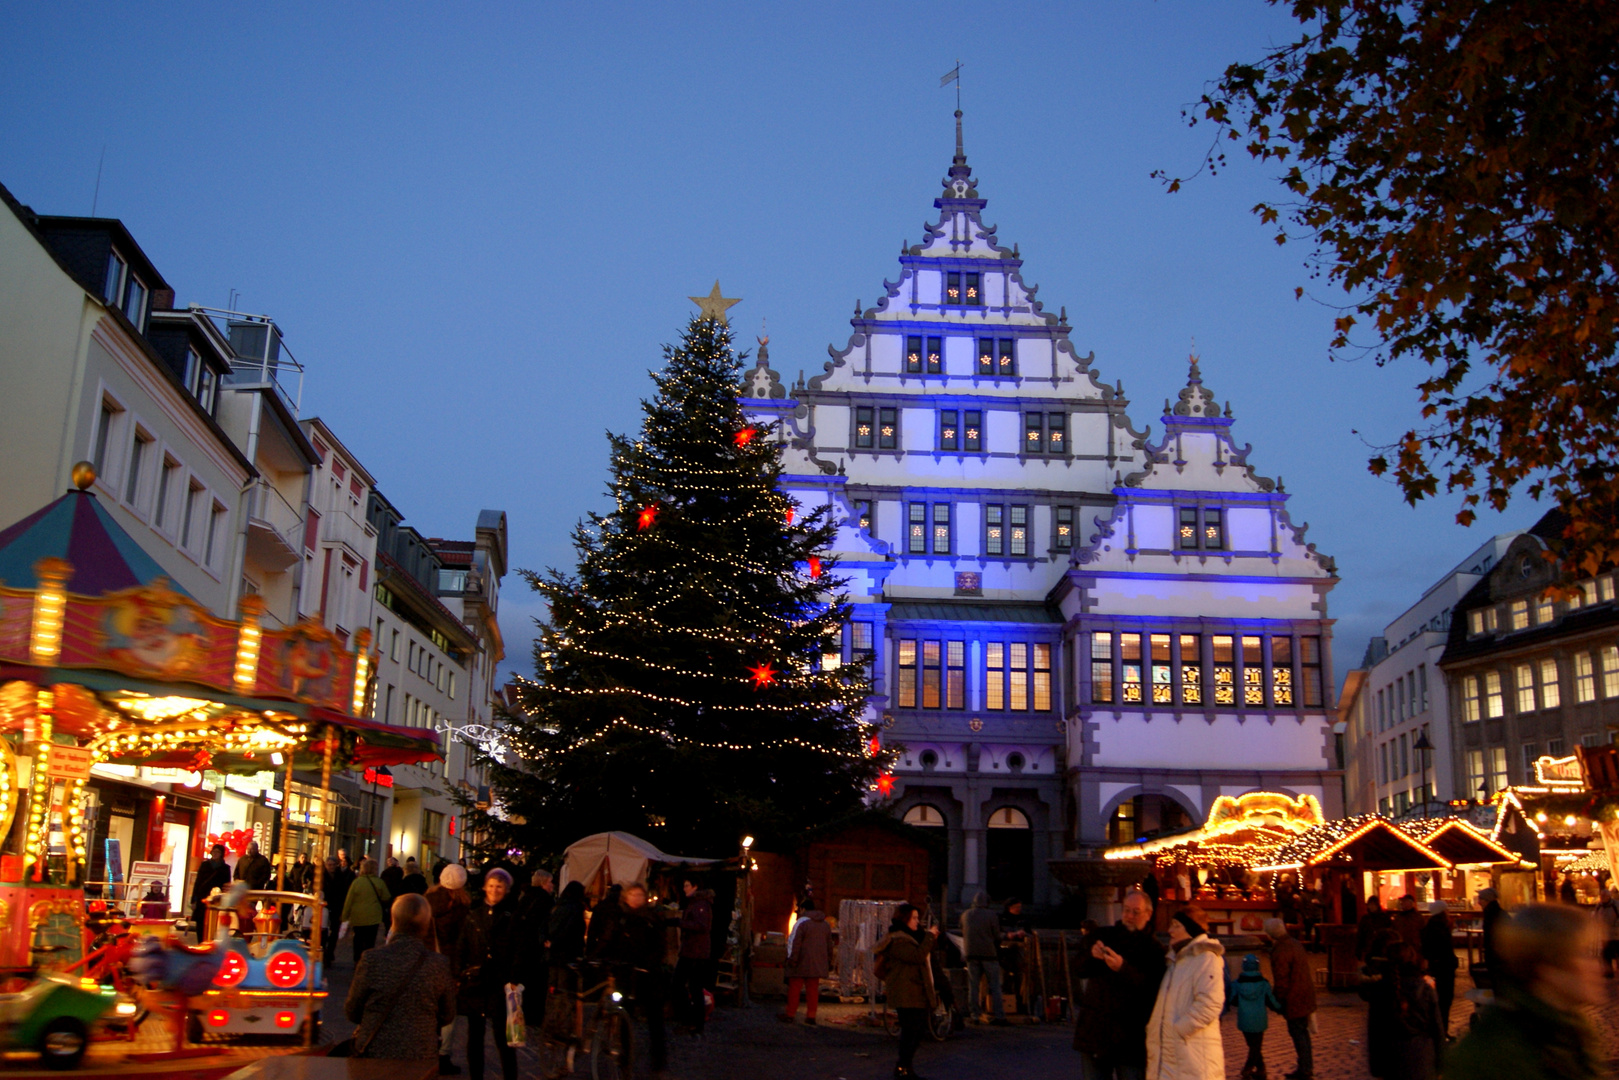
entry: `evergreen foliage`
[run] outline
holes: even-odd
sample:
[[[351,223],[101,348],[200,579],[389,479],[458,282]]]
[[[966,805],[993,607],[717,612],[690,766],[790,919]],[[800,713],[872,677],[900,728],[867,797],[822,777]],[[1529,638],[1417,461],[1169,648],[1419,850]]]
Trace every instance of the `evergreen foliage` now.
[[[735,852],[741,836],[784,837],[857,808],[886,760],[866,753],[871,732],[862,720],[870,679],[860,665],[821,671],[823,654],[839,653],[849,609],[827,562],[811,562],[834,538],[827,509],[803,516],[778,487],[781,450],[774,431],[750,426],[739,401],[740,368],[727,326],[711,319],[693,318],[679,347],[669,347],[638,438],[610,435],[612,512],[589,515],[576,529],[577,572],[522,573],[550,607],[535,648],[536,678],[520,682],[520,707],[506,721],[520,769],[491,761],[493,792],[511,822],[481,814],[490,845],[554,854],[584,835],[606,830],[627,830],[678,854],[725,856]]]

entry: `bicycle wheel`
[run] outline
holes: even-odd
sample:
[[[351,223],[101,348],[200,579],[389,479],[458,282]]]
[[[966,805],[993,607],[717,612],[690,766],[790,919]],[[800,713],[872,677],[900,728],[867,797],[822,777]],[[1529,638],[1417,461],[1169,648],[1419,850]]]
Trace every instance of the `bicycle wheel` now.
[[[953,1031],[955,1026],[955,1011],[953,1007],[941,1003],[930,1013],[928,1025],[929,1033],[933,1040],[941,1042],[947,1039]]]
[[[633,1073],[633,1036],[627,1013],[619,1008],[601,1017],[591,1042],[592,1080],[631,1080]]]

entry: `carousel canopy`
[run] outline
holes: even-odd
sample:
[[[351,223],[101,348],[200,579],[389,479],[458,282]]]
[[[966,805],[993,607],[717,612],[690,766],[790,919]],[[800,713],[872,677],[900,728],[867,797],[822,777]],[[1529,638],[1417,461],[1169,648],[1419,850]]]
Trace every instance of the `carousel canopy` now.
[[[65,589],[72,594],[95,597],[147,584],[165,576],[164,570],[134,541],[89,492],[74,490],[0,532],[0,583],[13,589],[32,590],[40,586],[35,567],[43,558],[65,559],[73,568]],[[183,596],[185,592],[172,584],[168,587]]]

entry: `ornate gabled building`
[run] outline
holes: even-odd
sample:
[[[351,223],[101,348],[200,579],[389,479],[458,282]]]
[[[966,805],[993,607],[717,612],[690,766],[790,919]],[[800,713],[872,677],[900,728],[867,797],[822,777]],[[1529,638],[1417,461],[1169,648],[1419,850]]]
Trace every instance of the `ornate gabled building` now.
[[[1161,440],[1132,426],[1121,382],[1109,386],[1071,343],[1067,312],[1049,313],[1023,278],[1019,249],[1000,246],[964,154],[958,111],[955,154],[922,243],[902,247],[899,274],[875,306],[856,309],[851,337],[815,377],[784,387],[763,344],[742,385],[750,412],[786,443],[784,485],[808,511],[827,504],[840,525],[833,552],[856,609],[839,662],[870,662],[876,691],[869,706],[900,753],[890,792],[896,812],[913,824],[948,830],[950,894],[1056,902],[1054,871],[1077,884],[1098,848],[1204,819],[1213,799],[1261,789],[1315,795],[1332,811],[1341,802],[1332,746],[1326,593],[1336,581],[1333,567],[1289,520],[1280,484],[1256,475],[1193,361],[1189,382],[1165,413]]]

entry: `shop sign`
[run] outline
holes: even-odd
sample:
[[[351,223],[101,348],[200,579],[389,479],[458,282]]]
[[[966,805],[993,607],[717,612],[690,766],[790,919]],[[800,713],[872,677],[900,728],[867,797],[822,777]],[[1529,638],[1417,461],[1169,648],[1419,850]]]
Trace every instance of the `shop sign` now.
[[[147,780],[158,783],[168,783],[172,785],[190,788],[197,788],[202,782],[202,773],[182,769],[145,767],[143,771]]]
[[[47,775],[69,779],[89,780],[93,758],[92,752],[86,748],[73,747],[60,744],[51,744],[47,765]]]
[[[122,857],[122,843],[120,839],[108,837],[105,841],[105,859],[107,880],[112,883],[119,883],[123,880]]]
[[[264,771],[248,776],[239,776],[227,773],[224,777],[225,788],[235,791],[251,799],[258,799],[275,787],[275,776],[273,772]]]

